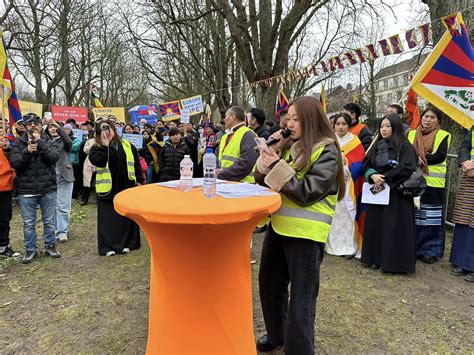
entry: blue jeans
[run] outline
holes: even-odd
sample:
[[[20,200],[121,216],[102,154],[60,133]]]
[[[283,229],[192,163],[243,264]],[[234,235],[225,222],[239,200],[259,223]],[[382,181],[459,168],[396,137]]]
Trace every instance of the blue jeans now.
[[[36,212],[38,204],[40,205],[44,230],[44,243],[45,247],[51,247],[56,245],[55,232],[55,222],[56,200],[56,191],[52,191],[47,193],[31,197],[26,197],[23,195],[19,195],[18,198],[22,215],[25,247],[26,251],[38,251],[36,229]]]
[[[65,180],[61,175],[56,175],[57,185],[57,194],[56,217],[56,236],[63,235],[67,235],[70,219],[71,206],[73,187],[74,189],[74,182],[70,182]]]

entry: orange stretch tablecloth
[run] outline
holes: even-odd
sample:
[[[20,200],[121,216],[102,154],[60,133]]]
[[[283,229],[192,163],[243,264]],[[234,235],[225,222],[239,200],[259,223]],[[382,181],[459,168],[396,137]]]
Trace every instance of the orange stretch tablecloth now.
[[[249,243],[254,228],[262,218],[278,210],[281,203],[279,195],[229,199],[220,197],[205,199],[201,189],[185,192],[156,185],[147,185],[122,191],[115,197],[114,202],[117,212],[132,219],[138,223],[146,235],[151,251],[149,324],[147,354],[256,354],[253,329],[251,279]]]

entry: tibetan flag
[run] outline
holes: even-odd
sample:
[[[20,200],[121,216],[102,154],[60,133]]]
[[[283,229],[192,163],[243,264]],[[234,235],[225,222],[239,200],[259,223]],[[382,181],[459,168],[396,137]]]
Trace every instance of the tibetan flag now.
[[[389,40],[390,44],[392,48],[392,52],[395,54],[399,54],[403,52],[404,51],[402,43],[398,34],[397,35],[390,37]]]
[[[96,108],[104,108],[103,104],[100,102],[99,97],[99,91],[96,85],[92,84],[91,87],[91,95],[93,99],[95,109]]]
[[[346,198],[346,203],[352,204],[352,209],[354,206],[356,211],[355,222],[355,226],[354,239],[357,245],[359,253],[361,252],[365,219],[365,205],[363,205],[361,201],[362,195],[362,187],[365,180],[363,170],[363,162],[365,155],[364,147],[358,137],[354,135],[353,139],[341,147],[341,150],[350,172],[350,179],[348,183],[349,194]]]
[[[443,23],[447,29],[448,29],[452,36],[461,36],[461,31],[460,27],[457,22],[456,19],[457,14],[452,14],[442,18]]]
[[[322,86],[320,96],[320,102],[323,109],[324,113],[326,113],[326,100],[325,95],[324,84],[322,84]]]
[[[178,100],[170,102],[164,103],[158,105],[159,107],[160,112],[163,118],[168,119],[176,119],[180,117],[180,113],[179,100]]]
[[[382,52],[383,55],[386,56],[391,54],[391,50],[387,39],[382,39],[384,40],[379,40],[378,42],[381,48]]]
[[[416,129],[418,126],[420,122],[420,114],[418,105],[417,100],[417,95],[415,91],[411,88],[410,88],[408,92],[408,95],[407,100],[405,106],[407,114],[406,121],[406,122],[412,129]]]
[[[287,111],[288,109],[289,103],[287,98],[282,88],[280,90],[277,97],[276,110],[276,121],[280,122],[279,121],[280,119],[280,115],[282,111]]]
[[[422,42],[424,46],[428,45],[430,41],[429,35],[430,27],[430,23],[426,23],[419,27],[422,37]]]
[[[372,44],[370,44],[366,46],[367,49],[372,59],[376,59],[380,57],[379,56],[375,49],[374,45]]]
[[[330,58],[329,61],[330,71],[332,72],[336,70],[336,67],[337,63],[335,62],[335,58]]]
[[[328,69],[326,63],[323,61],[320,62],[323,72],[327,73],[328,71]]]
[[[464,24],[461,14],[458,12],[455,23],[451,27],[459,29],[460,35],[456,35],[456,31],[448,29],[415,75],[410,85],[420,96],[441,110],[447,115],[465,128],[470,129],[474,123],[474,51],[471,45],[467,30]]]
[[[356,49],[355,52],[357,55],[361,63],[367,62],[365,61],[367,60],[365,56],[365,55],[362,50],[362,49],[358,48],[360,49]]]
[[[335,56],[335,61],[336,63],[338,68],[340,69],[344,69],[344,66],[339,56],[337,56],[336,58]]]
[[[357,64],[357,61],[353,53],[349,51],[344,54],[347,59],[351,65]]]
[[[314,77],[315,76],[319,74],[318,73],[317,69],[316,64],[312,64],[309,70],[309,73],[312,73]]]
[[[10,127],[13,127],[14,123],[21,120],[22,118],[21,110],[19,104],[15,90],[15,85],[8,68],[6,52],[3,39],[3,32],[0,27],[0,74],[1,72],[0,81],[0,86],[3,86],[3,98],[4,102],[0,102],[0,104],[8,107],[9,123]]]
[[[412,49],[418,45],[418,43],[415,34],[415,29],[411,29],[405,32],[405,38],[408,44],[408,46],[411,50]]]

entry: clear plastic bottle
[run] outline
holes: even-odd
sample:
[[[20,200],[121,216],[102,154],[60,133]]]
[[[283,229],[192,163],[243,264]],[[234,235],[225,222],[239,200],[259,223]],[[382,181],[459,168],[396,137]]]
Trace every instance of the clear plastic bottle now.
[[[193,187],[193,163],[189,155],[185,155],[183,159],[180,163],[180,178],[179,189],[182,191],[191,191]]]
[[[216,157],[213,153],[213,148],[207,148],[205,154],[203,158],[203,171],[204,175],[203,186],[203,193],[206,198],[212,198],[216,196],[216,161],[217,161]]]

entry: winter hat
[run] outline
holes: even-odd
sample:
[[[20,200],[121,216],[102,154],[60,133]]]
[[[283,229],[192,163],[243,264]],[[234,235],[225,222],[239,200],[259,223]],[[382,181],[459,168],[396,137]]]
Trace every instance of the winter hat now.
[[[73,129],[72,125],[70,124],[65,124],[63,127],[63,129],[68,129],[72,131]]]

